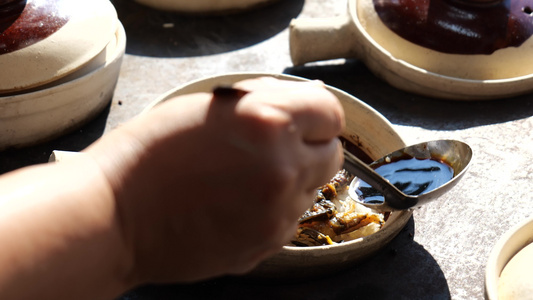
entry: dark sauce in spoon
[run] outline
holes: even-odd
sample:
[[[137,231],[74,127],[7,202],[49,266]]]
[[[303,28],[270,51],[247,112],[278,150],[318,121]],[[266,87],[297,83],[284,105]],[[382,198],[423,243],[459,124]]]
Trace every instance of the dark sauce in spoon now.
[[[409,195],[420,195],[431,191],[443,185],[453,178],[454,174],[453,168],[443,161],[435,159],[425,159],[409,158],[407,159],[401,159],[380,165],[375,168],[376,172],[388,180],[401,191]],[[359,201],[366,203],[379,204],[384,202],[384,196],[364,181],[359,181],[359,187],[355,190],[359,197]]]

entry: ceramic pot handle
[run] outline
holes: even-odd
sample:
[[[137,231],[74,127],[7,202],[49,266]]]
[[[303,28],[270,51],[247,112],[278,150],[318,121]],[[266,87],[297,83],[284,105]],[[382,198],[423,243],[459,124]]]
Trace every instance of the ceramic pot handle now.
[[[340,58],[359,58],[361,51],[361,47],[358,42],[358,38],[357,31],[350,16],[346,15],[337,17],[320,19],[308,18],[292,19],[289,30],[290,50],[291,59],[294,65],[301,65],[310,62]]]

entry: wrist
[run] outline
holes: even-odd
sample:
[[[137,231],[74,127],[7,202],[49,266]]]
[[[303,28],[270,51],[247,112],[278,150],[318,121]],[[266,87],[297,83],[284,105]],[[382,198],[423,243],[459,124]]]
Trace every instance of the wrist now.
[[[101,148],[97,146],[95,151],[81,152],[77,159],[84,160],[93,173],[95,183],[100,191],[105,191],[101,197],[99,202],[103,202],[103,211],[107,212],[108,216],[103,216],[103,230],[108,232],[112,247],[111,251],[116,254],[114,263],[116,263],[115,279],[122,291],[129,289],[141,283],[135,271],[135,255],[133,233],[133,226],[129,225],[125,203],[121,198],[123,182],[119,179],[122,173],[126,172],[124,166],[125,162],[121,161],[121,155],[118,153],[109,153],[112,149],[107,149],[108,155],[99,155],[101,151],[106,151],[106,147]],[[116,141],[118,145],[121,141]]]
[[[0,240],[2,247],[0,254],[0,299],[62,299],[77,298],[93,295],[97,298],[115,297],[135,284],[131,277],[133,266],[130,251],[124,237],[119,214],[112,190],[96,163],[88,155],[78,155],[59,163],[38,165],[18,170],[4,175],[0,184]],[[64,283],[60,289],[49,289],[59,282]],[[26,289],[27,282],[32,282],[32,289]],[[54,276],[49,276],[52,269]]]
[[[87,166],[83,169],[92,174],[92,184],[94,184],[93,190],[98,190],[99,195],[94,196],[99,198],[92,199],[97,203],[91,204],[94,208],[96,214],[100,214],[100,218],[95,220],[96,228],[102,232],[108,242],[109,251],[114,254],[110,262],[115,268],[114,278],[120,291],[134,287],[139,283],[135,274],[134,253],[130,226],[126,225],[125,211],[122,204],[117,196],[117,192],[109,178],[110,178],[102,167],[101,162],[97,161],[92,155],[82,152],[78,158],[84,162],[78,162],[78,164]],[[99,208],[94,205],[101,205]]]

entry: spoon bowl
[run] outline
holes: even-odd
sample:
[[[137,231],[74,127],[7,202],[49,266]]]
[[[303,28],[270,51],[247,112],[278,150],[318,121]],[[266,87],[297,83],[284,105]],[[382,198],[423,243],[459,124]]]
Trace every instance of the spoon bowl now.
[[[387,211],[404,210],[423,205],[439,197],[454,187],[466,172],[472,158],[472,149],[465,143],[454,140],[436,140],[413,145],[397,150],[367,165],[355,156],[347,151],[344,152],[345,158],[344,168],[357,177],[351,182],[349,190],[350,197],[362,204],[378,211]],[[403,185],[389,180],[391,176],[380,174],[376,169],[382,166],[390,165],[394,162],[412,160],[432,162],[432,166],[423,170],[424,183],[436,182],[432,185],[426,184],[425,188],[415,193],[406,193],[406,188],[398,188]],[[361,194],[365,182],[378,192],[383,200],[375,201],[364,201]],[[414,173],[423,169],[408,169],[402,166],[401,170],[396,170],[408,175],[401,175],[404,182],[413,183]],[[437,182],[436,171],[445,172],[447,168],[452,176]]]

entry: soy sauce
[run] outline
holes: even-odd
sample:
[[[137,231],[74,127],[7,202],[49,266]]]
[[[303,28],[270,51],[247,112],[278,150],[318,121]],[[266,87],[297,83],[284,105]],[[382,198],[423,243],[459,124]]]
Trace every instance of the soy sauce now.
[[[424,159],[410,158],[408,159],[401,159],[380,165],[375,168],[375,171],[387,179],[401,191],[409,195],[420,195],[431,191],[443,185],[453,178],[454,174],[453,168],[443,161],[435,159]],[[384,202],[383,195],[364,181],[360,181],[359,188],[355,190],[359,197],[359,201],[366,203],[379,204]]]

